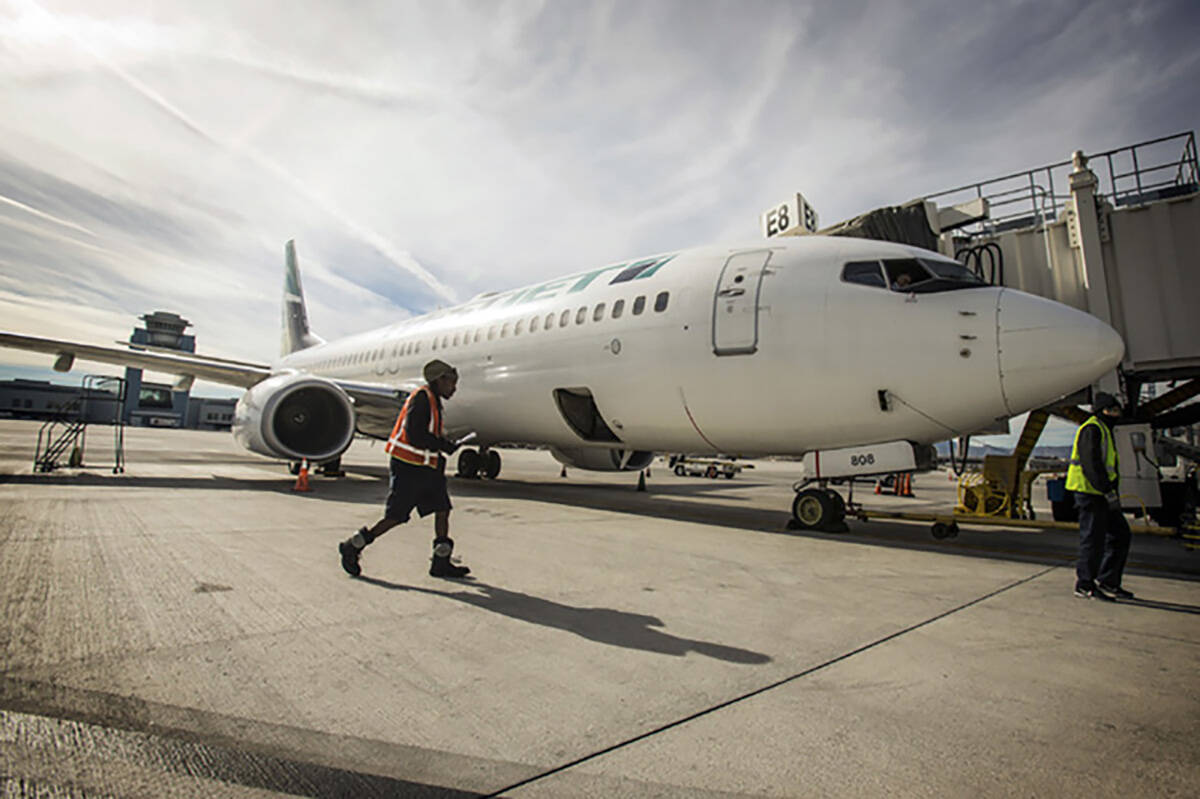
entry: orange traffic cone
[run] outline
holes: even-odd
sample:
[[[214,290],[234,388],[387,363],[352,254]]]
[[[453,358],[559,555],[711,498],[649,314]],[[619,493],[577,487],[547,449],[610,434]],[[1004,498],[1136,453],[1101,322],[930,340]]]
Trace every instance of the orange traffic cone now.
[[[875,484],[874,491],[876,495],[882,495],[882,480],[877,480]]]
[[[297,480],[292,490],[300,492],[308,492],[312,490],[309,484],[308,475],[308,466],[307,459],[302,460],[300,470],[298,474]]]

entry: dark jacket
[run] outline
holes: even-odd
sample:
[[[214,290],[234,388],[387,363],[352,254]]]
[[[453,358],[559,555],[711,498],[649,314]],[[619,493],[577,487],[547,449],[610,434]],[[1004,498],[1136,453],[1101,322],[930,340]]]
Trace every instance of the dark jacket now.
[[[1106,450],[1102,433],[1093,425],[1087,425],[1079,432],[1078,453],[1081,468],[1088,482],[1099,491],[1106,493],[1117,490],[1119,478],[1115,481],[1109,479],[1106,463]],[[1111,437],[1112,433],[1112,423],[1101,414],[1097,414],[1096,418],[1107,427]]]

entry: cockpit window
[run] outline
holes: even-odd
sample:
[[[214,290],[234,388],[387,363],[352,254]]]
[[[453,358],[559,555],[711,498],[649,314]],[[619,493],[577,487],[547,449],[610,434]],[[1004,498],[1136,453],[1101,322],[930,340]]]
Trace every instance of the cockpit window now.
[[[877,287],[887,287],[878,261],[863,261],[861,262],[852,262],[845,264],[841,279],[845,282]]]
[[[955,260],[944,259],[922,258],[921,262],[939,279],[950,280],[969,285],[986,285],[984,280]]]
[[[902,258],[883,260],[889,286],[892,290],[905,293],[931,293],[986,286],[986,283],[956,262],[948,259],[924,258]]]
[[[904,259],[885,259],[884,264],[889,286],[895,291],[910,292],[917,286],[926,281],[932,279],[932,276],[916,258],[906,258]]]

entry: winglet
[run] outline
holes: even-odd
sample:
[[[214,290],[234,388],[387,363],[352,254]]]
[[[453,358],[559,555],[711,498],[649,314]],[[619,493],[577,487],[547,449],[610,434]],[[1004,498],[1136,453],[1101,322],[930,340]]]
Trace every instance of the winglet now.
[[[289,240],[285,246],[286,264],[282,309],[281,355],[287,355],[293,352],[320,344],[325,342],[310,331],[295,250],[294,240]]]

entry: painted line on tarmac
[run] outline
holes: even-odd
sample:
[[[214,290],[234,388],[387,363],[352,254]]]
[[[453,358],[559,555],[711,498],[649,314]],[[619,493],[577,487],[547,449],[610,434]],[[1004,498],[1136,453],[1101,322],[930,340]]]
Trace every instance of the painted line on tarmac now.
[[[527,778],[486,795],[483,799],[490,799],[573,768],[587,762],[598,758],[776,689],[880,646],[1013,589],[1037,579],[1062,567],[1051,566],[943,612],[804,670],[751,691],[696,712]]]

